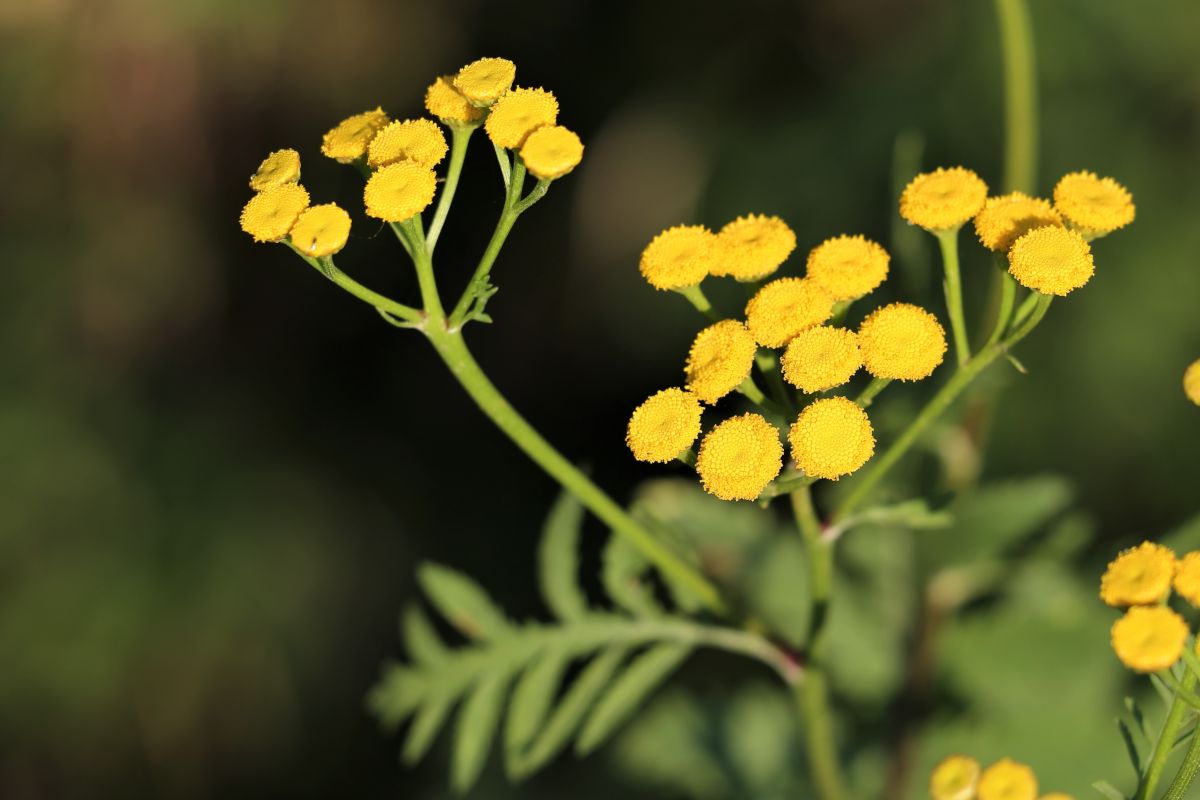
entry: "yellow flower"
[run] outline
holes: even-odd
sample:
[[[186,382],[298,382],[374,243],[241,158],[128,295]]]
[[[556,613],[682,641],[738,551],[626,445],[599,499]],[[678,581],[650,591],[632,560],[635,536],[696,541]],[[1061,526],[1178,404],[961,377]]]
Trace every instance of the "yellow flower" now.
[[[730,276],[741,281],[752,281],[761,279],[775,272],[796,247],[796,235],[781,218],[758,215],[741,216],[726,225],[718,232],[719,255],[714,266],[712,274],[716,276]]]
[[[364,189],[364,199],[367,214],[386,221],[400,222],[408,219],[424,210],[432,201],[436,188],[436,177],[432,170],[410,162],[401,162],[386,166],[372,174]]]
[[[267,189],[255,195],[245,205],[240,217],[240,223],[242,230],[250,234],[257,242],[279,241],[285,238],[300,214],[309,204],[309,194],[300,184],[289,183]]]
[[[347,212],[335,204],[331,203],[311,207],[304,211],[296,221],[290,232],[291,243],[304,254],[315,257],[327,256],[339,251],[346,245],[352,220]]]
[[[960,167],[942,168],[916,176],[904,189],[900,199],[900,214],[906,221],[931,231],[956,229],[976,215],[982,208],[987,196],[987,186],[973,171]]]
[[[515,78],[515,64],[507,59],[499,58],[482,58],[463,67],[453,79],[453,87],[474,106],[483,107],[489,106],[509,90]]]
[[[448,125],[467,125],[480,121],[484,112],[470,103],[453,85],[454,76],[442,76],[429,86],[425,94],[424,103],[427,111]]]
[[[781,360],[783,376],[789,383],[807,393],[822,391],[847,383],[862,365],[862,355],[854,332],[846,329],[827,326],[818,326],[802,332],[789,342]]]
[[[371,141],[368,148],[368,163],[373,169],[401,161],[409,161],[426,168],[431,169],[443,159],[447,151],[447,143],[440,127],[430,119],[415,119],[393,122],[381,129]]]
[[[344,120],[324,135],[321,150],[323,154],[342,163],[350,163],[364,156],[370,142],[378,131],[388,124],[389,119],[380,107],[376,109],[352,116]]]
[[[250,180],[249,186],[256,191],[260,191],[277,186],[297,183],[300,178],[300,158],[298,152],[293,149],[284,149],[271,153],[260,165]]]
[[[858,333],[858,343],[863,355],[864,366],[872,376],[885,379],[918,380],[929,376],[942,361],[946,348],[945,331],[932,314],[914,305],[903,303],[894,303],[875,310],[861,323]]]
[[[1135,208],[1130,193],[1116,181],[1108,177],[1101,178],[1086,170],[1065,175],[1054,188],[1053,195],[1056,209],[1068,222],[1090,239],[1116,230],[1132,222],[1135,216]]]
[[[971,800],[974,796],[981,769],[979,762],[972,758],[961,755],[952,755],[943,759],[932,771],[929,784],[929,793],[932,800]]]
[[[703,226],[675,226],[657,235],[643,251],[640,262],[640,272],[653,287],[660,290],[681,289],[697,285],[709,274],[713,260],[716,238],[715,234]]]
[[[865,411],[851,400],[843,397],[817,399],[801,412],[789,432],[789,441],[796,464],[807,476],[834,480],[857,471],[873,455],[875,442],[871,423]]]
[[[728,419],[712,429],[702,440],[695,467],[705,490],[723,500],[754,500],[781,471],[783,450],[777,429],[760,415],[750,413]]]
[[[485,123],[485,131],[495,145],[502,148],[519,148],[530,134],[538,128],[556,124],[559,105],[553,94],[542,89],[518,88],[505,95],[496,102]]]
[[[1021,285],[1043,294],[1063,296],[1087,283],[1094,273],[1094,263],[1089,245],[1078,232],[1057,226],[1045,226],[1028,232],[1017,239],[1009,251],[1009,271]]]
[[[628,423],[626,442],[636,459],[643,462],[662,463],[670,461],[690,446],[699,435],[702,410],[699,400],[691,392],[676,388],[670,388],[655,393],[635,409]]]
[[[862,236],[843,235],[825,241],[811,251],[807,260],[807,276],[828,291],[837,302],[856,299],[872,291],[886,279],[889,267],[889,255],[882,246]]]
[[[1200,607],[1200,552],[1190,552],[1179,560],[1173,580],[1173,587],[1177,593],[1193,606]]]
[[[742,323],[736,320],[724,320],[701,330],[697,335],[690,349],[686,365],[687,385],[703,402],[713,404],[738,387],[749,375],[753,365],[757,347],[754,339]]]
[[[777,348],[785,345],[800,332],[825,322],[832,314],[834,301],[830,294],[810,279],[789,277],[777,279],[763,286],[749,301],[745,310],[747,326],[758,342],[767,347]]]
[[[1134,606],[1112,626],[1111,633],[1112,646],[1120,661],[1134,671],[1146,673],[1159,671],[1173,666],[1181,657],[1188,633],[1188,626],[1180,615],[1165,606]]]
[[[1013,192],[1006,195],[988,198],[982,210],[975,216],[974,227],[980,242],[987,248],[996,252],[1006,253],[1017,239],[1028,231],[1045,226],[1062,226],[1062,219],[1047,200],[1034,198],[1020,192]]]
[[[1177,565],[1175,555],[1169,548],[1147,541],[1136,547],[1123,551],[1108,566],[1101,579],[1100,597],[1108,605],[1118,607],[1133,605],[1147,605],[1159,603],[1168,596]]]
[[[1185,395],[1195,404],[1200,405],[1200,358],[1191,364],[1185,371],[1183,378],[1183,384]]]
[[[1038,788],[1035,773],[1027,766],[1008,758],[996,762],[983,771],[978,782],[977,793],[978,800],[1036,800]]]
[[[581,161],[584,148],[577,134],[562,126],[549,125],[539,128],[529,135],[520,151],[520,155],[530,174],[541,180],[555,180],[572,171]]]
[[[1051,792],[1041,796],[1040,800],[1075,800],[1074,796],[1061,792]]]

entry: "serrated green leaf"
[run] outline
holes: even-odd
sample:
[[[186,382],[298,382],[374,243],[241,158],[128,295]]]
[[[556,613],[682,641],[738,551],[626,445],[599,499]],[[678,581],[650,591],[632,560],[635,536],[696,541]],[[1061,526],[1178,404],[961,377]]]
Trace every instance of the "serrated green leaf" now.
[[[463,795],[475,784],[486,762],[499,720],[509,679],[508,672],[494,672],[479,683],[468,697],[459,716],[456,734],[456,740],[451,770],[451,785],[456,792]]]
[[[610,535],[602,556],[602,581],[609,596],[617,606],[638,617],[663,615],[664,611],[655,598],[648,576],[650,565],[632,545],[622,536]]]
[[[1118,790],[1105,780],[1093,782],[1092,787],[1109,800],[1127,800],[1127,798]]]
[[[454,695],[441,694],[428,697],[417,713],[408,732],[402,751],[402,759],[405,764],[411,766],[422,759],[434,741],[454,703]]]
[[[584,515],[582,505],[569,493],[563,492],[556,501],[546,519],[539,548],[539,575],[541,592],[548,606],[557,617],[565,621],[577,619],[587,614],[588,608],[586,599],[578,583],[580,535]]]
[[[636,658],[614,682],[611,687],[600,699],[584,724],[576,743],[576,752],[582,756],[591,752],[605,741],[622,724],[628,719],[645,699],[683,663],[693,649],[690,644],[665,643],[654,646]]]
[[[564,648],[552,647],[542,653],[523,673],[513,693],[508,712],[506,727],[506,767],[511,773],[519,762],[519,756],[537,732],[553,703],[571,659]]]
[[[448,621],[468,638],[485,640],[511,631],[511,624],[503,613],[479,585],[465,574],[436,563],[426,563],[419,566],[417,574],[418,580],[431,602]]]
[[[407,652],[412,661],[423,664],[430,664],[442,660],[447,654],[446,648],[427,617],[416,605],[405,608],[401,623],[401,636]]]

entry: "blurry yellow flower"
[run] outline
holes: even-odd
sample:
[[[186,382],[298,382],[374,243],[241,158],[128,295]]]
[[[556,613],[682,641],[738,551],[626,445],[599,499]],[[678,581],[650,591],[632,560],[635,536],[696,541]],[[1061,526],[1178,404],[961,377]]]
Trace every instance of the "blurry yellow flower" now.
[[[699,400],[691,392],[676,388],[670,388],[655,393],[635,409],[628,423],[626,443],[636,459],[643,462],[662,463],[670,461],[690,446],[699,435],[702,410]]]
[[[723,500],[754,500],[781,471],[783,450],[777,429],[760,415],[751,413],[731,418],[714,427],[702,440],[695,467],[705,490]]]
[[[260,165],[250,180],[249,186],[256,191],[261,191],[276,186],[298,182],[300,178],[300,158],[298,152],[293,149],[284,149],[271,153]]]
[[[1200,358],[1191,364],[1185,371],[1183,378],[1183,384],[1185,395],[1195,404],[1200,405]]]
[[[931,231],[956,229],[976,215],[982,208],[987,196],[987,185],[973,172],[961,167],[943,168],[916,176],[904,189],[900,199],[900,214],[906,221]]]
[[[555,180],[569,173],[580,163],[584,150],[583,144],[575,133],[565,127],[556,125],[549,125],[539,128],[529,135],[520,151],[520,155],[530,174],[540,180]]]
[[[1177,565],[1175,554],[1169,548],[1147,541],[1134,548],[1123,551],[1108,566],[1101,579],[1100,596],[1105,603],[1113,607],[1156,604],[1168,597]]]
[[[489,106],[509,90],[515,78],[515,64],[507,59],[499,58],[482,58],[463,67],[453,79],[453,87],[473,105],[481,107]]]
[[[496,146],[504,148],[519,148],[530,134],[538,128],[556,124],[559,104],[553,94],[543,89],[518,88],[500,98],[490,112],[484,126],[488,136]]]
[[[729,276],[741,281],[752,281],[761,279],[775,272],[796,247],[796,235],[781,218],[758,215],[741,216],[726,225],[718,232],[718,256],[715,261],[712,274],[716,276]]]
[[[825,241],[813,249],[808,256],[806,273],[809,278],[824,288],[838,301],[854,300],[872,291],[886,279],[889,266],[889,255],[882,246],[861,236],[842,235]]]
[[[961,755],[952,755],[943,759],[932,771],[929,784],[929,793],[932,800],[973,800],[981,769],[979,762],[972,758]]]
[[[853,473],[869,460],[874,451],[873,428],[865,411],[851,400],[843,397],[817,399],[802,411],[790,429],[788,438],[792,449],[792,456],[800,470],[807,476],[836,480],[841,476]]]
[[[1031,768],[1006,757],[996,762],[983,771],[978,782],[977,793],[978,800],[1036,800],[1038,788],[1036,776]]]
[[[1193,606],[1200,607],[1200,552],[1189,552],[1179,560],[1177,566],[1173,581],[1174,590]]]
[[[1180,615],[1165,606],[1134,606],[1112,626],[1111,633],[1112,647],[1122,663],[1134,671],[1145,673],[1154,672],[1169,668],[1181,658],[1189,627]]]
[[[285,238],[300,214],[309,204],[309,194],[300,184],[289,183],[267,189],[255,195],[244,207],[240,217],[240,223],[242,230],[250,234],[257,242],[279,241]]]
[[[317,257],[330,255],[339,251],[346,245],[351,225],[351,219],[347,212],[335,204],[331,203],[311,207],[305,210],[296,221],[290,232],[290,239],[293,245],[306,255]]]
[[[834,301],[830,294],[810,279],[789,277],[777,279],[763,286],[749,301],[745,310],[747,327],[759,343],[767,347],[777,348],[785,345],[800,332],[825,322],[832,314]]]
[[[753,337],[741,322],[736,320],[724,320],[701,330],[697,335],[690,349],[686,365],[687,385],[703,402],[712,404],[738,387],[749,375],[753,365],[757,347]]]
[[[372,174],[364,188],[364,200],[367,214],[386,221],[399,222],[404,221],[423,211],[432,201],[436,190],[436,177],[432,170],[410,162],[399,162],[382,168]]]
[[[1073,226],[1090,238],[1106,234],[1132,222],[1135,216],[1135,208],[1130,193],[1112,178],[1107,177],[1101,178],[1087,170],[1065,175],[1055,187],[1053,193],[1056,210]]]
[[[945,331],[932,314],[914,305],[903,303],[894,303],[875,310],[861,323],[858,333],[858,343],[863,355],[864,366],[872,376],[885,379],[918,380],[929,376],[942,361],[946,348]]]
[[[449,125],[464,125],[477,122],[483,117],[483,111],[470,103],[452,84],[454,76],[441,76],[427,88],[424,100],[426,111]]]
[[[789,383],[807,393],[823,391],[846,383],[862,366],[862,355],[854,332],[847,329],[827,326],[816,326],[800,333],[789,342],[781,360],[783,376]]]
[[[1034,198],[1020,192],[1013,192],[1006,195],[988,198],[982,210],[975,216],[974,227],[980,242],[987,248],[996,252],[1006,253],[1015,241],[1028,231],[1045,226],[1062,226],[1062,219],[1047,200]]]
[[[344,120],[324,135],[321,150],[323,154],[342,163],[350,163],[360,158],[366,153],[368,145],[378,131],[390,122],[381,108],[377,109],[352,116]]]
[[[1040,800],[1075,800],[1074,796],[1061,792],[1050,792],[1041,796]]]
[[[430,170],[444,158],[448,148],[441,128],[429,118],[393,122],[381,129],[371,141],[368,148],[368,165],[377,168],[401,161],[410,161]]]
[[[1009,251],[1009,271],[1021,285],[1043,294],[1063,296],[1087,283],[1094,273],[1094,263],[1089,245],[1078,232],[1057,226],[1047,226],[1032,230],[1018,238]]]
[[[640,272],[653,287],[660,290],[681,289],[697,285],[709,274],[713,259],[716,237],[709,229],[698,226],[675,226],[657,235],[643,251],[640,261]]]

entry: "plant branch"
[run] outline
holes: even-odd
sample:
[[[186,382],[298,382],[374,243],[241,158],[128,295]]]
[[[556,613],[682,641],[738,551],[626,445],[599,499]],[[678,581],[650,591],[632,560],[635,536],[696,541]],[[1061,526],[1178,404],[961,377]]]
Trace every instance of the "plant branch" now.
[[[455,195],[464,162],[469,140],[477,125],[462,126],[456,125],[451,127],[451,141],[448,167],[444,185],[426,239],[428,254],[432,256]]]
[[[958,248],[958,229],[938,231],[936,235],[940,246],[945,275],[943,283],[952,335],[958,364],[960,368],[970,359],[970,349],[963,309]]]

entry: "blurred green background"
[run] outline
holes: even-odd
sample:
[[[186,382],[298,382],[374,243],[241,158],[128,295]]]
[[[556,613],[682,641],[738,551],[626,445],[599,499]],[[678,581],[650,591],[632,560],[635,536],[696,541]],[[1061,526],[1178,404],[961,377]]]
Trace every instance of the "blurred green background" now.
[[[281,247],[256,245],[236,227],[249,175],[269,150],[296,146],[312,196],[357,209],[361,178],[319,155],[320,134],[344,116],[380,104],[396,117],[416,115],[427,83],[484,54],[513,58],[521,84],[551,88],[588,147],[583,165],[520,221],[494,275],[502,290],[488,307],[497,324],[469,331],[481,363],[535,424],[621,498],[642,480],[674,472],[633,464],[622,443],[628,410],[654,390],[675,383],[697,320],[683,301],[651,291],[636,273],[637,253],[658,229],[683,221],[721,225],[741,212],[779,213],[796,229],[802,253],[831,234],[860,232],[895,247],[894,150],[920,147],[922,165],[965,164],[999,187],[1002,120],[999,55],[992,3],[884,0],[725,3],[196,0],[30,0],[0,5],[0,232],[5,258],[0,324],[0,798],[441,797],[448,794],[442,754],[412,772],[397,765],[395,737],[381,736],[362,703],[383,659],[400,655],[394,625],[419,559],[440,559],[476,576],[516,615],[542,614],[530,584],[537,530],[556,489],[475,411],[419,337],[392,330]],[[984,478],[1059,473],[1096,537],[1023,580],[1017,613],[991,625],[985,608],[947,644],[987,656],[998,673],[944,708],[947,730],[973,735],[929,745],[1023,758],[1073,791],[1123,768],[1112,720],[1121,676],[1106,649],[1109,615],[1080,602],[1116,547],[1175,528],[1200,507],[1200,411],[1182,397],[1181,372],[1200,352],[1200,17],[1192,0],[1040,0],[1032,4],[1041,91],[1041,191],[1067,171],[1090,168],[1127,184],[1139,207],[1135,225],[1095,244],[1097,278],[1056,307],[1020,353],[1030,375],[999,366],[989,380],[1003,386]],[[688,796],[647,780],[638,728],[608,754],[558,766],[515,790],[491,767],[478,797]],[[460,286],[489,234],[501,201],[493,157],[476,141],[439,256],[444,285]],[[718,659],[691,666],[682,682],[719,721],[752,716],[756,754],[794,734],[755,690],[724,712],[734,684],[765,676]],[[1065,738],[1022,739],[1019,726],[998,732],[979,698],[998,685],[1050,705],[1064,686],[1089,686]],[[342,268],[376,288],[416,298],[396,244],[359,213]],[[1071,574],[1078,583],[1050,662],[1007,662],[1050,598]],[[934,255],[917,239],[879,297],[938,303]],[[965,245],[969,304],[979,308],[986,258]],[[923,390],[906,386],[884,403],[910,408]],[[863,731],[906,711],[884,705]],[[1030,679],[1049,663],[1058,682]],[[932,446],[958,448],[951,431]]]

